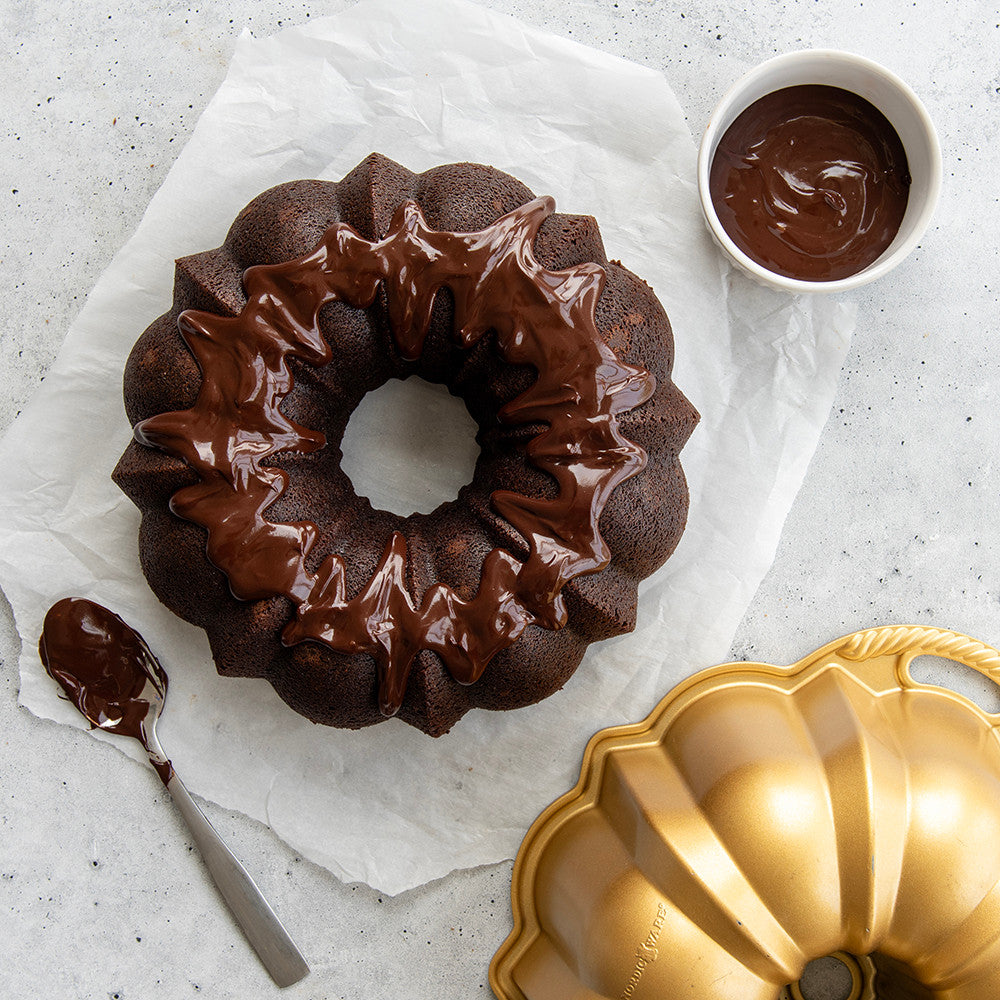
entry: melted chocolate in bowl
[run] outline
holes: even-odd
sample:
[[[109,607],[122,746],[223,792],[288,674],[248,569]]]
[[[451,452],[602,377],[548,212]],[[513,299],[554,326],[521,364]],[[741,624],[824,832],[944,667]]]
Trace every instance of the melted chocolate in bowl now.
[[[146,726],[152,726],[163,705],[167,686],[167,676],[141,636],[120,618],[102,606],[85,599],[67,598],[53,605],[46,614],[39,646],[39,655],[46,670],[62,687],[68,698],[95,728],[135,738],[150,752]],[[165,784],[171,779],[173,770],[169,760],[157,761],[151,753],[150,759]]]
[[[831,281],[857,274],[880,257],[898,232],[908,201],[910,178],[905,150],[893,126],[878,109],[855,93],[831,86],[801,85],[778,90],[754,102],[738,116],[722,137],[713,158],[709,182],[710,195],[721,224],[739,248],[753,260],[779,275],[809,281]]]

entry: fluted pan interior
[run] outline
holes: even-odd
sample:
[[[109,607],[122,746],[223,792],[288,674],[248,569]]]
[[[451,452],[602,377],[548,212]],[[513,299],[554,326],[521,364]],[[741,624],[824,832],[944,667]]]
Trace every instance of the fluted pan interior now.
[[[837,641],[788,669],[764,664],[729,664],[696,676],[670,694],[645,723],[600,732],[590,743],[578,787],[543,813],[526,838],[513,875],[515,930],[494,960],[491,983],[501,1000],[580,1000],[697,997],[701,1000],[824,1000],[803,995],[799,982],[808,963],[825,956],[841,955],[853,978],[848,1000],[995,1000],[1000,994],[1000,751],[996,719],[953,692],[914,683],[907,666],[921,652],[950,656],[988,674],[1000,670],[1000,654],[988,646],[943,630],[904,626],[866,631]]]

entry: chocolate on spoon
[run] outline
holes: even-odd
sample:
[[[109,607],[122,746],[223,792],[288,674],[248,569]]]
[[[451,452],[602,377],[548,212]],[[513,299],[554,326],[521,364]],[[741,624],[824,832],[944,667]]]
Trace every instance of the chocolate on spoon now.
[[[134,738],[143,745],[152,764],[186,820],[210,872],[240,926],[278,986],[290,986],[308,974],[308,966],[253,880],[225,844],[191,797],[162,750],[154,728],[164,705],[168,678],[142,637],[119,617],[102,606],[85,599],[68,598],[55,603],[46,614],[38,652],[47,672],[60,684],[69,699],[95,728]]]
[[[68,698],[94,727],[136,739],[143,745],[162,781],[167,786],[174,773],[169,760],[156,756],[151,752],[146,727],[152,730],[164,703],[167,687],[167,676],[141,636],[116,615],[101,606],[84,599],[69,598],[56,603],[47,613],[39,646],[39,655],[47,671],[63,688]]]

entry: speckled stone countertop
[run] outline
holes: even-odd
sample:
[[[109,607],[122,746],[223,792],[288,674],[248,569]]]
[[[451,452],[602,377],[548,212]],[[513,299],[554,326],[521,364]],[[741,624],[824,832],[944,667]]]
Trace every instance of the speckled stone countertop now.
[[[854,294],[859,320],[828,424],[784,532],[776,560],[734,639],[732,657],[791,662],[841,633],[896,621],[934,624],[1000,643],[1000,466],[995,459],[1000,430],[994,341],[1000,322],[1000,57],[1000,17],[991,1],[815,0],[758,3],[573,0],[482,0],[537,26],[662,70],[699,136],[717,99],[744,70],[777,53],[803,47],[842,47],[879,60],[907,80],[922,97],[938,127],[946,165],[941,206],[922,245],[897,271]],[[82,0],[73,4],[0,0],[6,92],[0,161],[0,276],[0,431],[7,428],[45,375],[68,325],[98,276],[133,229],[221,79],[241,30],[264,34],[350,5],[264,2],[190,5],[154,0],[134,10]],[[0,730],[0,929],[5,995],[69,998],[153,998],[278,996],[219,903],[180,819],[153,779],[139,782],[134,763],[76,731],[37,719],[17,706],[17,638],[6,603],[0,613]],[[487,962],[510,928],[508,864],[462,872],[390,900],[364,886],[347,886],[299,858],[260,824],[208,804],[207,814],[288,922],[314,971],[286,995],[315,998],[487,996]]]

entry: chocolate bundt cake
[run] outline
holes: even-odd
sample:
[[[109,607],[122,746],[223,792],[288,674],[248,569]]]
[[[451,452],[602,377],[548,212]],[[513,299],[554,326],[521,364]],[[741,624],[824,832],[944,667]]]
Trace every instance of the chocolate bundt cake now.
[[[221,675],[265,677],[290,706],[315,722],[358,729],[394,715],[432,735],[444,734],[469,708],[507,709],[534,703],[564,686],[590,643],[634,628],[637,582],[662,565],[685,527],[688,494],[677,456],[698,416],[670,379],[674,348],[668,319],[648,286],[605,255],[597,225],[590,217],[562,215],[512,177],[480,164],[453,164],[416,174],[374,153],[338,183],[308,180],[283,184],[260,195],[238,215],[222,247],[177,261],[173,308],[148,327],[130,354],[124,377],[125,410],[136,432],[113,477],[143,513],[138,546],[143,570],[157,597],[179,616],[205,629]],[[472,482],[431,513],[398,517],[359,497],[341,467],[340,443],[351,414],[365,395],[391,379],[415,376],[444,385],[465,403],[478,426],[479,455]]]

